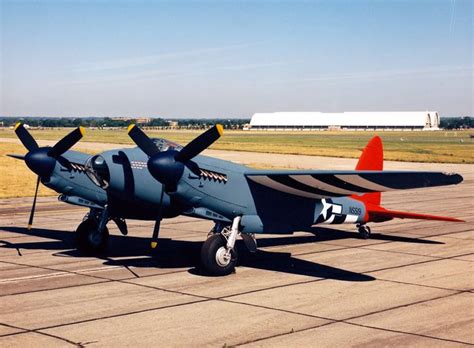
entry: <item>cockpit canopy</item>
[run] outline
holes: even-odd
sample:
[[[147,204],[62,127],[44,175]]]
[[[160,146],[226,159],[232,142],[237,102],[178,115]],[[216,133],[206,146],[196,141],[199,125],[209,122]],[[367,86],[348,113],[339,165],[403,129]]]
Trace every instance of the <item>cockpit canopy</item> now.
[[[104,158],[100,155],[96,155],[91,157],[86,161],[85,166],[85,170],[86,174],[92,182],[103,189],[107,189],[109,185],[110,181],[110,172],[107,164]]]
[[[182,146],[166,139],[160,138],[152,138],[151,140],[153,141],[160,152],[161,152],[169,150],[174,150],[179,151],[184,147]]]

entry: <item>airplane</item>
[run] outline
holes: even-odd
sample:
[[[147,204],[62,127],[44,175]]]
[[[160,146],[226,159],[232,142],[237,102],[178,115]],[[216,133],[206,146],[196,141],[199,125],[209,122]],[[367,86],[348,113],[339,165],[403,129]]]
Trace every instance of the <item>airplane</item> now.
[[[234,272],[238,258],[236,240],[239,235],[250,252],[257,251],[256,234],[291,234],[297,231],[312,232],[318,224],[355,224],[361,238],[368,239],[372,233],[368,223],[379,223],[398,218],[464,222],[455,218],[392,210],[381,206],[381,192],[459,184],[463,179],[461,175],[453,173],[414,171],[383,171],[383,145],[380,137],[374,136],[365,147],[354,170],[258,170],[239,164],[200,154],[223,135],[223,126],[215,125],[184,146],[162,138],[150,138],[134,123],[128,127],[128,135],[138,147],[109,150],[92,156],[69,149],[83,137],[84,129],[80,126],[51,147],[40,147],[22,124],[14,126],[17,136],[29,152],[25,155],[9,155],[24,160],[28,167],[39,176],[28,226],[32,224],[39,182],[60,193],[59,200],[89,208],[89,212],[76,230],[77,247],[83,254],[96,255],[105,251],[109,234],[106,224],[111,220],[115,222],[122,234],[127,235],[126,219],[155,220],[150,247],[157,247],[161,220],[182,215],[214,221],[214,226],[202,246],[200,256],[203,271],[210,275],[221,276]]]

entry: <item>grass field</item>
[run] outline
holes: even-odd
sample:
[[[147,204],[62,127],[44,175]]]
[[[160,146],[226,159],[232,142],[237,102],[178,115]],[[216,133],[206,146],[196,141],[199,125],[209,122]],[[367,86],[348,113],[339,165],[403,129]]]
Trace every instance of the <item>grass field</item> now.
[[[360,156],[360,151],[374,134],[373,132],[259,132],[227,131],[222,138],[211,147],[214,149],[292,154],[298,154],[356,158]],[[470,163],[474,163],[474,143],[469,134],[474,132],[464,131],[437,132],[378,132],[384,141],[385,153],[385,159],[390,160],[427,162]],[[23,161],[13,159],[5,156],[8,152],[22,154],[27,153],[22,145],[0,142],[0,198],[33,196],[36,176],[26,166]],[[87,130],[83,141],[94,142],[132,144],[126,133],[126,129],[120,130]],[[166,138],[182,144],[186,144],[200,133],[199,131],[146,131],[150,136]],[[72,129],[52,129],[50,130],[30,130],[35,139],[58,140]],[[16,138],[12,129],[0,129],[0,138]],[[39,192],[40,196],[55,195],[55,192],[41,185]],[[255,163],[253,167],[263,167],[259,164]]]
[[[365,144],[376,132],[359,132],[337,131],[315,132],[270,132],[226,131],[223,137],[216,142],[212,147],[214,149],[271,153],[297,154],[357,158]],[[418,162],[474,163],[474,140],[469,137],[474,131],[447,131],[425,132],[417,131],[413,132],[378,132],[384,143],[385,159],[390,160]],[[125,129],[103,130],[87,129],[85,137],[82,141],[127,144],[132,143]],[[163,137],[182,144],[186,144],[200,133],[200,131],[160,131],[148,130],[148,134],[153,137]],[[31,130],[32,135],[37,139],[54,140],[59,139],[72,129],[53,129],[51,130]],[[15,137],[14,132],[10,129],[0,129],[0,137]]]
[[[21,145],[5,143],[0,143],[0,198],[23,197],[33,196],[36,182],[36,175],[30,171],[23,161],[14,159],[6,156],[6,154],[11,153],[23,154],[26,152],[23,146]],[[44,196],[49,196],[57,194],[43,185],[40,185],[39,191],[39,195]]]

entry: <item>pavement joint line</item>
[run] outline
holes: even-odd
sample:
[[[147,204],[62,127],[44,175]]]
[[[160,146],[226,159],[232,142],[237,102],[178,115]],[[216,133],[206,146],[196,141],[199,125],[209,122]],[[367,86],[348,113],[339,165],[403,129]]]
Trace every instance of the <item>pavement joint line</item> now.
[[[144,285],[128,282],[127,280],[137,279],[135,277],[131,278],[117,279],[112,279],[105,277],[95,276],[90,274],[71,271],[60,270],[41,266],[37,266],[17,263],[0,260],[0,262],[4,263],[36,268],[44,269],[52,271],[58,271],[67,273],[75,275],[79,275],[108,281],[113,282],[124,282],[129,284],[138,285]],[[450,259],[461,256],[459,254],[454,256],[448,257],[441,259],[428,260],[402,265],[373,270],[359,273],[373,273],[390,269],[394,269],[406,267],[425,263],[438,261],[446,259]],[[264,288],[242,293],[233,295],[225,296],[226,297],[230,297],[262,291],[269,290]],[[326,280],[330,278],[320,278],[306,281],[308,283]],[[281,285],[277,288],[284,287],[293,285],[297,285],[296,283],[295,284],[291,284]],[[164,274],[152,275],[142,277],[140,278],[157,276],[164,275],[169,273]],[[61,288],[54,288],[52,289],[44,289],[38,291],[56,290]],[[152,287],[158,290],[167,291],[172,291],[170,290],[166,290],[162,288]],[[0,297],[18,295],[16,294],[0,295]],[[191,296],[197,296],[192,294],[182,293],[183,294]],[[184,271],[171,272],[175,273],[186,272]],[[424,286],[417,284],[410,284],[417,286]],[[107,267],[104,267],[104,271],[108,269]],[[24,294],[29,292],[25,292]]]
[[[60,324],[37,328],[34,330],[40,332],[45,330],[49,330],[61,327],[76,325],[91,322],[110,319],[132,315],[160,310],[179,307],[201,303],[213,301],[215,299],[209,299],[205,298],[203,299],[195,300],[193,301],[163,306],[153,307],[124,313],[120,313],[111,315],[94,318],[86,319],[68,323],[62,323]],[[15,333],[10,334],[15,336]]]
[[[384,252],[389,253],[407,255],[425,257],[441,260],[445,259],[446,258],[441,256],[427,255],[414,253],[406,252],[391,250],[387,250],[371,249],[370,246],[366,246],[368,247],[361,247],[360,249],[372,251]],[[467,254],[457,255],[456,257],[466,256],[474,253],[469,253]],[[464,261],[468,262],[470,261],[462,260],[458,260],[460,261]]]
[[[30,294],[49,291],[61,290],[65,289],[83,287],[87,286],[91,286],[100,284],[109,283],[113,282],[113,280],[107,280],[103,281],[99,281],[91,283],[64,286],[55,288],[51,288],[32,290],[23,292],[19,292],[10,294],[4,294],[0,295],[0,298],[3,297],[13,296]]]
[[[34,275],[22,277],[3,279],[0,280],[0,284],[3,283],[26,280],[30,280],[51,277],[56,277],[70,275],[71,273],[81,275],[83,275],[96,272],[107,271],[111,269],[115,269],[122,268],[122,266],[111,266],[109,267],[102,267],[86,269],[74,272],[65,270],[57,270],[56,272],[52,273],[38,275]]]
[[[327,318],[298,312],[289,311],[292,314],[301,314],[318,319],[328,320],[330,322],[311,327],[274,335],[263,338],[261,338],[236,344],[235,346],[239,346],[243,345],[286,335],[299,332],[306,331],[337,323],[344,323],[350,325],[369,328],[378,330],[411,335],[443,341],[472,345],[472,344],[466,342],[426,335],[403,331],[371,326],[367,325],[350,322],[349,320],[357,319],[372,315],[410,306],[433,301],[464,293],[462,292],[457,292],[443,296],[439,296],[434,298],[422,300],[407,304],[392,307],[377,311],[372,312],[358,316],[342,319]],[[231,302],[245,304],[252,306],[281,311],[280,309],[276,308],[240,302],[238,301],[229,301]],[[288,311],[282,310],[286,312]]]
[[[48,333],[40,332],[34,329],[28,329],[19,327],[4,323],[0,323],[0,325],[6,326],[14,329],[21,330],[23,331],[2,335],[0,335],[0,338],[4,337],[20,335],[30,333],[34,333],[45,336],[57,339],[70,344],[77,347],[82,347],[84,346],[79,343],[77,343],[66,338]]]
[[[339,323],[343,323],[348,325],[367,328],[376,330],[380,331],[396,333],[425,338],[453,343],[457,343],[465,345],[472,346],[473,344],[466,342],[426,335],[409,332],[384,328],[376,327],[367,325],[341,321],[333,321],[314,326],[297,330],[291,330],[291,331],[260,338],[254,340],[246,341],[239,343],[233,346],[242,346],[247,344],[259,342],[296,333],[308,331],[331,325]]]
[[[471,290],[467,289],[456,289],[446,288],[435,286],[423,284],[407,282],[393,280],[380,278],[377,278],[378,281],[387,282],[405,285],[409,285],[422,287],[434,289],[450,291],[468,292]]]
[[[274,338],[285,336],[291,334],[308,331],[314,329],[320,328],[326,326],[336,323],[338,322],[336,321],[332,321],[330,322],[324,323],[305,328],[299,329],[293,329],[290,331],[275,334],[268,336],[255,339],[241,342],[234,345],[233,346],[237,347],[245,345],[262,341]]]
[[[440,259],[436,259],[421,261],[415,262],[408,264],[396,266],[387,267],[379,269],[371,270],[363,272],[364,273],[373,273],[387,270],[400,268],[409,267],[414,265],[425,264],[423,263],[437,262],[439,261],[452,259],[461,256],[459,255],[455,255],[453,256],[447,257]]]
[[[396,330],[387,328],[382,328],[368,325],[352,323],[350,322],[345,322],[345,324],[373,329],[383,331],[397,333],[403,334],[420,337],[432,339],[437,340],[454,343],[457,343],[465,345],[471,346],[474,344],[467,342],[450,339],[440,337],[421,334],[409,332],[407,331]]]
[[[357,272],[363,274],[368,274],[377,272],[389,269],[395,269],[400,268],[407,267],[420,264],[438,261],[440,260],[436,259],[434,260],[428,260],[417,262],[415,262],[408,264],[396,266],[383,268],[371,271]],[[221,298],[226,298],[238,296],[253,293],[269,290],[273,288],[252,290],[250,291],[232,295],[224,296]],[[311,280],[301,283],[310,283],[327,280],[332,278],[319,278],[317,279]],[[294,284],[285,284],[275,287],[278,288],[286,287],[300,284],[296,283]],[[415,284],[410,284],[410,285],[423,287],[425,285]],[[450,289],[446,291],[466,292],[467,291],[452,290]],[[449,257],[448,260],[453,257]],[[458,256],[453,256],[456,257]]]
[[[65,275],[78,275],[103,280],[106,282],[120,282],[123,280],[127,280],[136,279],[136,277],[131,278],[117,279],[113,279],[105,277],[102,277],[88,273],[82,273],[81,274],[82,270],[76,271],[62,270],[50,267],[30,265],[13,262],[8,261],[0,260],[0,263],[5,263],[13,265],[20,266],[35,268],[51,271],[56,271],[51,275],[56,276]],[[107,271],[111,269],[122,269],[122,266],[108,266],[104,267],[97,268],[97,270],[102,271]],[[40,275],[37,277],[33,276],[33,278],[27,278],[25,279],[47,278],[51,273],[50,274]],[[183,270],[179,271],[158,274],[163,275],[186,272],[187,270]],[[6,279],[0,282],[17,281],[16,277],[13,279],[9,278],[11,279]],[[55,290],[62,289],[62,287],[58,288],[38,290],[40,291]],[[138,278],[145,278],[159,275],[155,274],[154,275],[144,276]],[[0,295],[0,297],[18,295],[16,294]],[[138,285],[140,284],[129,283],[134,285]],[[23,294],[31,292],[24,292]],[[81,284],[75,286],[81,286]],[[191,296],[195,296],[190,294],[189,294]],[[38,291],[31,291],[36,292]]]
[[[382,241],[377,243],[373,243],[366,246],[357,245],[355,246],[343,246],[339,244],[335,243],[331,243],[331,241],[315,241],[315,243],[320,243],[324,245],[335,246],[341,248],[336,249],[332,249],[313,252],[295,253],[291,255],[297,256],[301,256],[314,254],[319,253],[329,252],[347,249],[367,249],[371,251],[382,251],[395,253],[406,254],[417,256],[431,257],[435,258],[436,256],[423,255],[411,253],[402,252],[398,251],[383,250],[373,249],[368,249],[372,246],[387,244],[396,242],[398,241]],[[465,231],[460,231],[458,232],[448,232],[448,233],[422,237],[416,239],[423,239],[436,237],[443,236],[454,233],[461,233]],[[466,230],[467,232],[471,230]]]
[[[93,276],[89,274],[85,274],[78,272],[60,270],[42,267],[8,262],[0,260],[0,262],[6,262],[4,263],[14,264],[27,267],[33,267],[51,270],[68,273],[79,275],[92,277],[112,282],[121,281],[130,284],[139,285],[135,283],[126,282],[126,280],[130,280],[130,278],[126,278],[121,280],[116,280],[104,277]],[[429,260],[417,263],[386,268],[367,272],[362,272],[365,273],[376,272],[388,269],[399,268],[421,263],[425,263],[435,261],[460,257],[460,255],[456,255],[451,257],[441,258],[433,260]],[[345,247],[336,250],[355,248],[362,248],[359,246],[351,246]],[[322,281],[328,278],[322,278],[321,279],[311,280],[307,282]],[[268,289],[258,289],[258,290],[247,292],[250,293],[260,291],[270,290]],[[379,244],[390,243],[393,241],[385,241]],[[45,289],[39,291],[55,290],[60,288],[54,289]],[[287,286],[296,285],[298,284],[288,284],[281,287]],[[240,294],[235,294],[237,295],[226,296],[229,297],[242,295]],[[191,296],[195,296],[197,295],[182,293]],[[419,284],[412,284],[410,285],[424,286]],[[166,291],[165,289],[155,288],[159,290]],[[104,270],[108,270],[109,268],[105,266]],[[160,276],[158,275],[150,275],[150,277],[155,276]],[[7,296],[16,295],[11,293],[10,295],[5,295]],[[430,236],[427,236],[423,238],[430,238]],[[324,250],[319,252],[325,252]],[[470,253],[464,255],[470,255]],[[330,249],[326,251],[331,251]],[[24,293],[29,293],[28,291]]]
[[[92,276],[87,274],[75,273],[71,271],[64,271],[74,275],[88,276],[95,279],[104,280],[92,283],[72,285],[53,288],[33,290],[24,292],[19,292],[17,293],[0,295],[0,297],[5,297],[10,296],[21,295],[40,292],[60,290],[70,288],[87,286],[104,283],[108,283],[127,280],[131,280],[136,279],[136,277],[130,278],[124,278],[119,280],[117,279],[113,279],[105,277]],[[177,271],[157,274],[153,274],[141,276],[138,278],[145,278],[171,274],[182,273],[187,272],[187,270],[181,270]],[[21,264],[10,262],[0,260],[0,263],[4,263],[11,264],[23,267],[30,267],[34,268],[45,269],[44,267],[31,265],[25,266]],[[138,285],[134,283],[130,283],[128,284]],[[49,271],[51,269],[45,268]]]
[[[432,298],[426,299],[421,300],[406,304],[399,305],[387,308],[382,310],[370,312],[362,315],[353,316],[353,317],[344,318],[342,321],[347,322],[351,320],[360,319],[371,315],[378,314],[402,308],[410,307],[411,306],[430,302],[439,300],[465,293],[468,291],[456,291],[450,290],[451,293],[445,295],[437,296]]]

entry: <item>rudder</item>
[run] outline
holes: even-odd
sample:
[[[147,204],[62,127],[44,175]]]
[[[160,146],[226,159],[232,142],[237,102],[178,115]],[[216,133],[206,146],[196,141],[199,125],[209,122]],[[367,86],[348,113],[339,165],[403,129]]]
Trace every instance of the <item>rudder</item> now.
[[[383,170],[383,146],[381,138],[378,136],[374,136],[368,143],[364,149],[360,157],[355,169],[358,170],[375,170],[379,171]],[[380,205],[381,201],[381,192],[375,192],[373,193],[367,193],[362,195],[352,196],[355,198],[366,203],[376,205]]]

